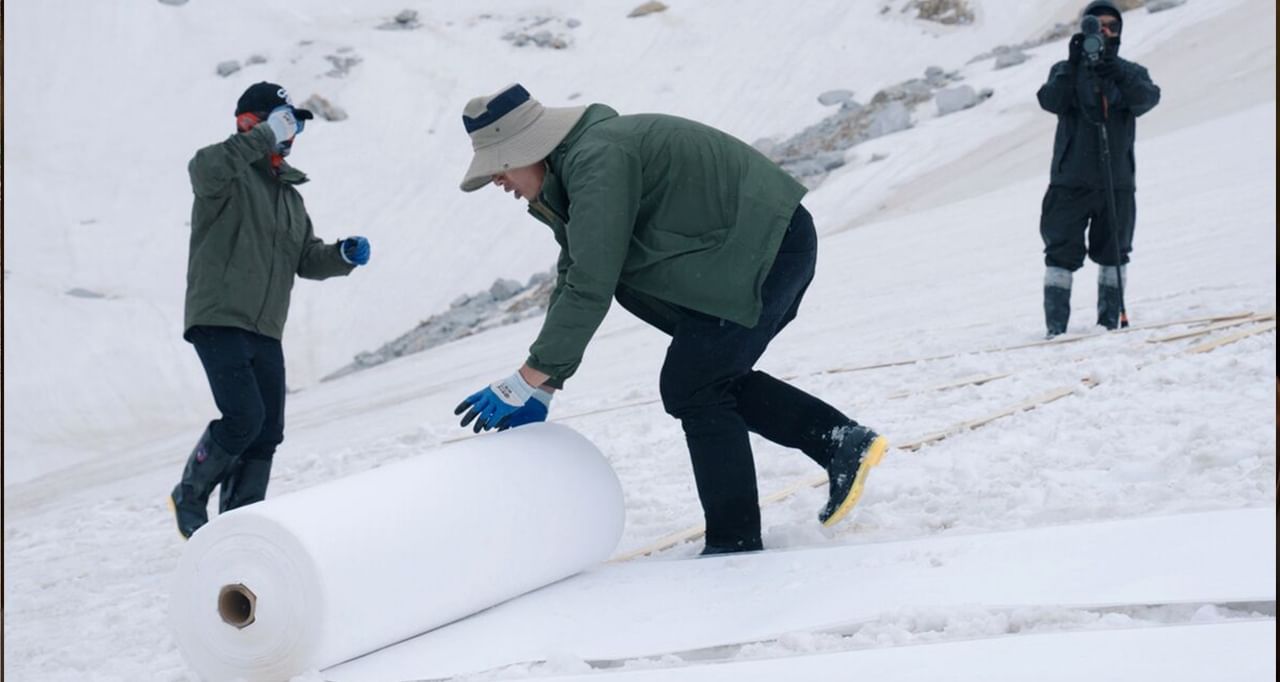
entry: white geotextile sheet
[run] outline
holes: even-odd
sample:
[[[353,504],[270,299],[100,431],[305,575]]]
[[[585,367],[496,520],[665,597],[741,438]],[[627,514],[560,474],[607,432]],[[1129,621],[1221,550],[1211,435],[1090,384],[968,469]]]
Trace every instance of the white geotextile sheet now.
[[[1044,634],[1018,634],[986,639],[948,642],[833,653],[800,654],[783,657],[610,673],[605,671],[590,676],[539,677],[539,682],[581,682],[600,679],[610,682],[829,682],[845,680],[876,680],[902,682],[1202,682],[1217,680],[1236,682],[1273,682],[1276,678],[1276,627],[1274,620]]]
[[[613,470],[595,446],[568,426],[538,424],[466,440],[415,457],[218,516],[187,542],[174,582],[170,616],[177,643],[189,665],[206,679],[286,680],[294,675],[332,665],[409,638],[579,572],[608,558],[620,539],[624,521],[623,493]],[[242,608],[250,599],[241,585],[253,594],[253,621],[241,629],[227,623],[219,612],[219,597],[226,586],[240,591]]]
[[[1274,601],[1276,592],[1276,510],[1271,507],[1079,524],[1014,531],[680,560],[641,560],[603,566],[424,635],[324,671],[329,682],[396,682],[442,678],[519,663],[552,659],[621,660],[774,639],[786,634],[838,628],[912,608],[1129,605],[1240,601]]]

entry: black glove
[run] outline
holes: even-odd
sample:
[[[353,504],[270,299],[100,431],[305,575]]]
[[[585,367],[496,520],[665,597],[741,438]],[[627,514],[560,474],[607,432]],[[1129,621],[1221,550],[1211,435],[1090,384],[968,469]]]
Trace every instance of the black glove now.
[[[1113,82],[1118,82],[1122,77],[1124,73],[1123,66],[1117,58],[1113,57],[1103,57],[1094,67],[1094,72],[1101,78]]]
[[[1077,65],[1081,62],[1083,55],[1083,41],[1084,37],[1083,33],[1076,33],[1071,38],[1069,42],[1069,57],[1068,61],[1073,65]]]

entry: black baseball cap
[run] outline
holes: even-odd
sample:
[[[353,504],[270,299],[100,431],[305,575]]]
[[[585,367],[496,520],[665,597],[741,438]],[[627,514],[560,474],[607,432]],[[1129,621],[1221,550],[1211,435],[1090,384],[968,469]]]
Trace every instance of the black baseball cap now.
[[[270,82],[263,81],[251,85],[238,99],[235,113],[236,117],[246,112],[253,113],[268,113],[281,106],[290,106],[298,120],[306,120],[313,119],[314,115],[311,111],[294,107],[290,96],[284,87]]]

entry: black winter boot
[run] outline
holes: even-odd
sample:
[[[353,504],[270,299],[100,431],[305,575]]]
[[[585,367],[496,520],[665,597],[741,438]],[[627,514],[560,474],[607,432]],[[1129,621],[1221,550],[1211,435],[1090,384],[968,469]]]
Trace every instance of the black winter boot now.
[[[887,449],[888,441],[870,429],[856,424],[840,427],[838,434],[833,434],[838,445],[828,466],[829,486],[829,499],[819,518],[823,525],[829,527],[840,521],[856,503],[862,494],[870,469],[879,464]]]
[[[207,428],[190,455],[184,469],[181,480],[171,493],[170,498],[180,534],[187,539],[200,527],[208,522],[207,509],[208,500],[213,489],[225,476],[235,458],[213,440]]]
[[[227,477],[222,483],[219,495],[219,514],[264,500],[269,481],[272,462],[271,458],[249,458],[243,455],[233,466]]]
[[[763,547],[762,542],[758,539],[754,541],[739,541],[730,545],[726,545],[706,544],[699,556],[705,556],[762,551]]]
[[[1101,266],[1099,270],[1097,308],[1098,317],[1097,324],[1113,331],[1119,327],[1120,321],[1122,293],[1121,286],[1121,277],[1124,273],[1126,267]]]
[[[1047,335],[1050,339],[1066,332],[1070,315],[1070,304],[1072,280],[1072,272],[1063,268],[1053,267],[1047,267],[1044,279],[1044,307]]]

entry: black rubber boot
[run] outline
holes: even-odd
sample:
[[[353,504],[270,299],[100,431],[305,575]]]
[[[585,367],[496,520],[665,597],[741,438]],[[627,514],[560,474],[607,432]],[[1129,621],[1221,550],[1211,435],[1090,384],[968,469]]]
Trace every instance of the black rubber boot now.
[[[250,458],[242,456],[233,467],[221,486],[219,496],[219,514],[264,500],[269,481],[272,464],[272,459]]]
[[[861,496],[870,469],[879,464],[887,449],[887,440],[868,428],[854,424],[842,428],[836,436],[838,444],[828,467],[829,485],[829,501],[818,517],[824,526],[832,526],[845,517]]]
[[[731,545],[719,545],[707,543],[699,556],[707,556],[738,553],[762,551],[763,547],[760,539],[753,542],[747,541],[740,541]]]
[[[1097,324],[1109,330],[1118,329],[1120,322],[1122,292],[1120,288],[1121,276],[1125,269],[1122,265],[1118,270],[1115,266],[1101,266],[1099,270],[1097,308],[1098,317]]]
[[[1046,337],[1051,338],[1062,334],[1066,332],[1070,316],[1070,304],[1072,280],[1072,272],[1063,268],[1047,267],[1044,282],[1044,308],[1046,324]]]
[[[213,489],[226,475],[235,458],[215,442],[207,428],[190,455],[184,469],[181,480],[171,493],[170,498],[180,534],[187,539],[199,528],[208,522],[207,508],[208,500]]]

